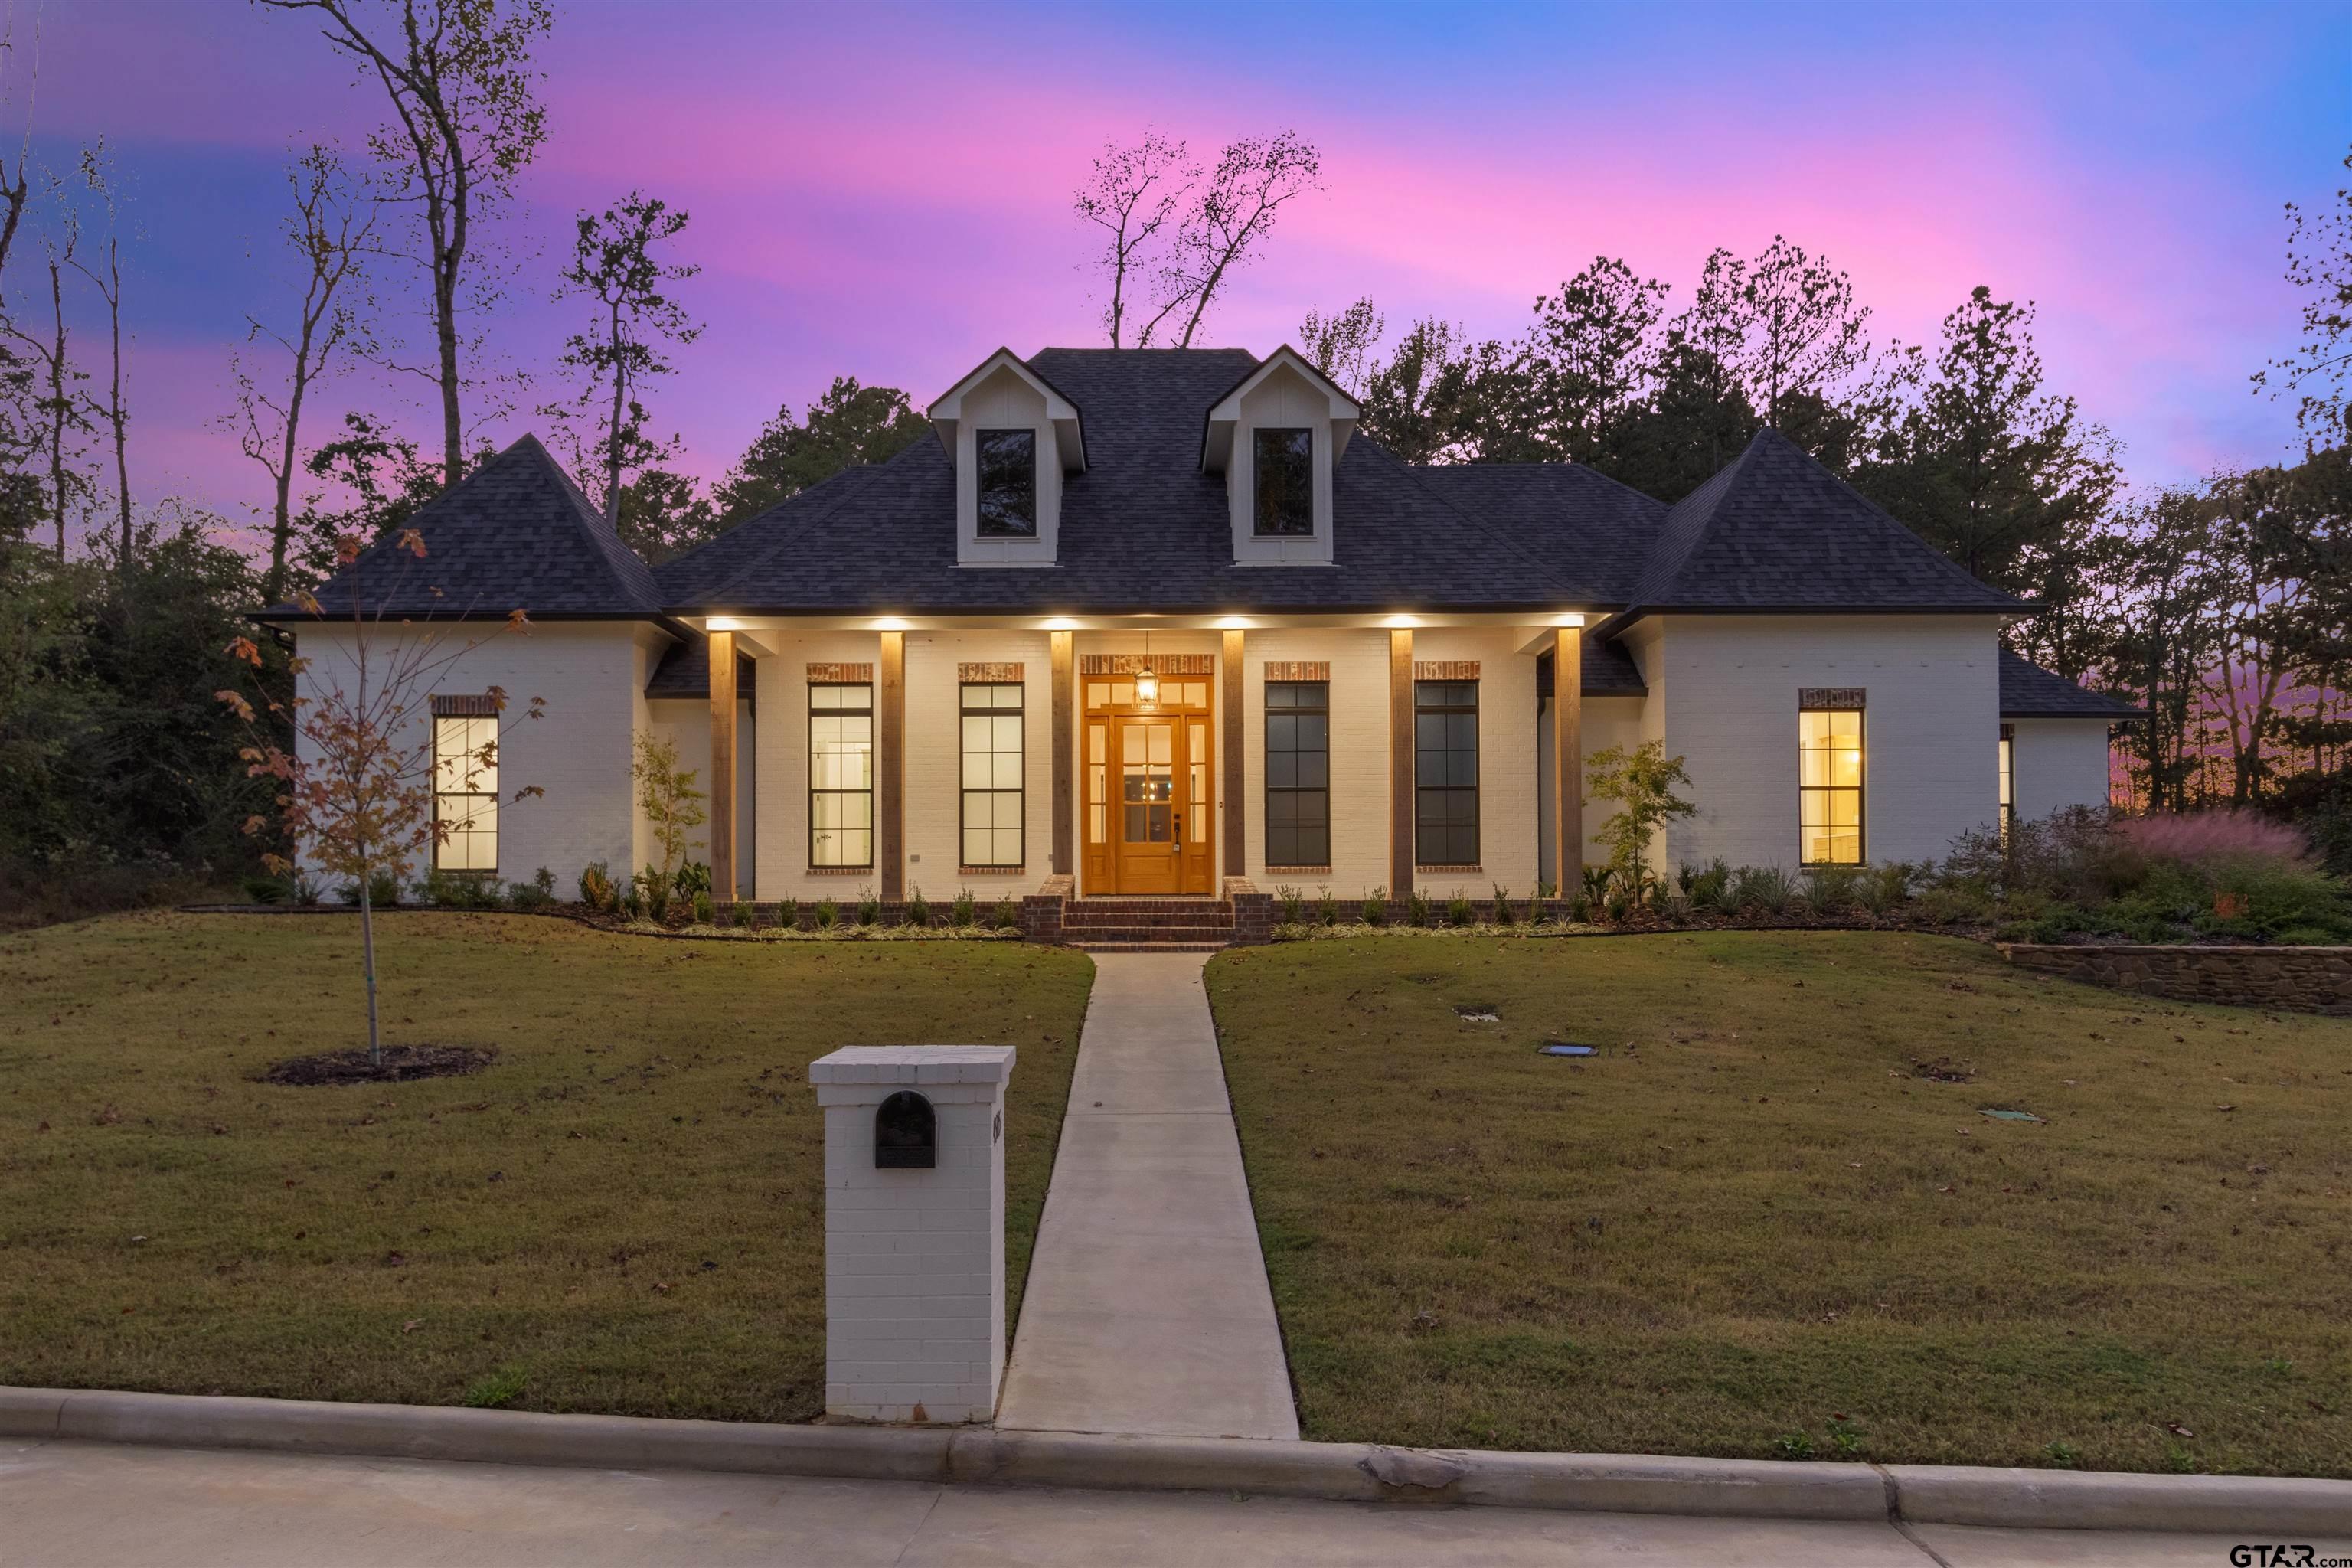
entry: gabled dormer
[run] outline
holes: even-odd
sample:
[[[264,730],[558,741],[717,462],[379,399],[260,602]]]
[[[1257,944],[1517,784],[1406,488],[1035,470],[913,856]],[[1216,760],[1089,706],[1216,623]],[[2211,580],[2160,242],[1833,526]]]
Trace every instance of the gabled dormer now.
[[[956,478],[957,561],[963,566],[1050,566],[1055,563],[1063,474],[1086,468],[1083,432],[1077,407],[1008,350],[1000,349],[930,405],[927,413],[954,464]]]
[[[1286,345],[1274,352],[1208,411],[1202,450],[1202,468],[1225,477],[1231,511],[1234,558],[1236,563],[1328,564],[1333,559],[1333,482],[1336,465],[1360,416],[1360,405],[1302,355]]]

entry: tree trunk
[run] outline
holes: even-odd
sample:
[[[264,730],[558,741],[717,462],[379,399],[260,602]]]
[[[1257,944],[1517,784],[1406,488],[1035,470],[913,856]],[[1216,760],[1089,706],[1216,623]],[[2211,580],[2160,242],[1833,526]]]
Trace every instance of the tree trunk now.
[[[64,386],[66,331],[62,312],[61,277],[60,264],[53,258],[48,267],[51,281],[55,336],[48,362],[50,387],[50,419],[49,458],[56,552],[60,563],[66,557],[66,521],[68,500],[63,453],[63,437],[69,409]]]
[[[369,1043],[369,1060],[372,1068],[380,1068],[382,1064],[378,1001],[377,973],[373,942],[371,877],[363,874],[361,879],[360,916],[362,929],[363,959]]]
[[[121,291],[118,241],[110,237],[108,242],[108,263],[112,286],[109,295],[111,347],[111,374],[109,411],[117,468],[121,541],[118,571],[128,571],[133,544],[132,509],[127,469],[126,411],[123,404],[121,313]]]
[[[620,439],[625,398],[626,369],[620,352],[620,307],[616,301],[612,307],[608,339],[613,348],[614,388],[606,443],[604,514],[608,525],[617,531],[622,463]]]
[[[440,386],[443,419],[445,487],[455,487],[463,477],[463,431],[461,413],[457,337],[455,309],[457,257],[449,256],[446,262],[436,258],[436,324],[438,345]]]

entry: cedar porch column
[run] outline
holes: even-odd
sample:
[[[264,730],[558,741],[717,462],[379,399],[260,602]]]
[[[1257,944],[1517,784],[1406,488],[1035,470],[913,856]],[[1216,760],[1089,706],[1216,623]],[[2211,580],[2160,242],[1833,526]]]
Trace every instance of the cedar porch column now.
[[[736,898],[736,871],[734,841],[738,689],[735,637],[730,631],[708,633],[709,718],[709,771],[708,837],[711,898],[715,903],[728,903]]]
[[[1050,632],[1052,783],[1052,825],[1051,875],[1061,877],[1075,875],[1073,846],[1075,829],[1073,777],[1076,729],[1075,711],[1074,633],[1069,631]]]
[[[1557,898],[1570,898],[1580,885],[1583,858],[1581,826],[1581,628],[1562,627],[1555,629],[1553,654],[1554,715],[1553,771],[1555,783],[1554,862],[1552,879]]]
[[[881,898],[887,900],[903,899],[905,880],[904,836],[904,632],[881,632],[876,754],[880,816],[877,850]]]
[[[1244,631],[1229,629],[1223,634],[1223,876],[1246,877],[1246,795],[1244,782]]]
[[[1412,889],[1414,876],[1414,732],[1412,632],[1409,629],[1396,629],[1390,632],[1390,689],[1391,740],[1391,899],[1401,900]]]

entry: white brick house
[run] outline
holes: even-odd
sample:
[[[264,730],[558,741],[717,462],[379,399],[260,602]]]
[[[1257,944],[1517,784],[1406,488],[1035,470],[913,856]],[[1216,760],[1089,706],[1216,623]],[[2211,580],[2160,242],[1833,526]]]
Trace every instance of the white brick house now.
[[[451,672],[450,710],[495,685],[548,710],[505,742],[501,782],[545,790],[457,852],[457,866],[524,879],[544,865],[566,885],[593,859],[622,868],[650,858],[628,781],[633,731],[669,733],[710,793],[707,854],[718,898],[1018,897],[1053,880],[1076,896],[1216,895],[1229,877],[1359,896],[1374,888],[1444,897],[1572,885],[1610,805],[1558,787],[1602,748],[1655,739],[1686,760],[1698,814],[1664,833],[1660,860],[1802,865],[1938,858],[1963,830],[2105,797],[2109,727],[2132,713],[2001,651],[2000,629],[2032,608],[1980,584],[1772,431],[1673,508],[1575,465],[1406,466],[1356,431],[1357,405],[1286,348],[1261,360],[1241,351],[998,351],[929,406],[938,439],[824,481],[656,571],[625,549],[537,442],[526,437],[416,516],[429,555],[370,599],[415,635],[455,637],[520,607],[535,629],[489,639]],[[264,616],[297,635],[319,680],[347,653],[348,578],[321,590],[327,620],[277,605]]]

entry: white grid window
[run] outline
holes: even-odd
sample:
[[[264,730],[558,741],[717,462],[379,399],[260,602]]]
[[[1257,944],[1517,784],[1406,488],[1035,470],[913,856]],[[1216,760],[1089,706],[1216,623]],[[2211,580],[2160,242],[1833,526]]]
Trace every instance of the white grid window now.
[[[434,812],[440,827],[434,859],[436,868],[444,871],[495,872],[498,866],[498,719],[494,716],[435,717]]]
[[[1018,683],[967,683],[961,688],[961,858],[965,866],[1017,868],[1024,863],[1024,687]]]
[[[870,683],[813,684],[809,687],[810,864],[816,867],[867,868],[873,864],[873,778],[872,688]]]

